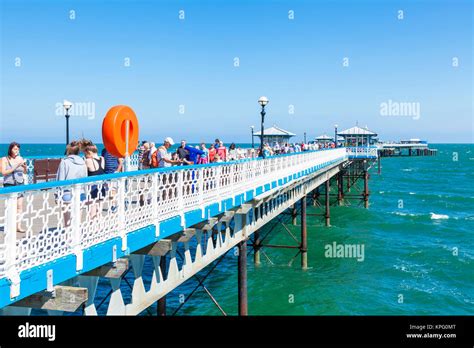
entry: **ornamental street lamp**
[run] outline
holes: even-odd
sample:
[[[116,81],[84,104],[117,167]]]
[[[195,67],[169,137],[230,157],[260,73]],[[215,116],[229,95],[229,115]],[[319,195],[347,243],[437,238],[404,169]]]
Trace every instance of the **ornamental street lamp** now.
[[[254,149],[254,127],[252,124],[251,128],[252,140],[252,149]]]
[[[65,115],[66,121],[66,145],[70,144],[69,143],[69,119],[70,115],[69,114],[69,110],[72,106],[73,104],[70,102],[66,100],[64,100],[63,105],[64,108],[66,113]]]
[[[261,112],[261,125],[260,144],[260,155],[262,158],[266,158],[265,157],[263,150],[264,129],[264,118],[266,113],[265,112],[265,107],[268,103],[269,101],[267,97],[263,96],[259,98],[258,102],[261,106],[262,107]]]
[[[335,129],[335,139],[334,137],[335,141],[335,146],[337,149],[338,145],[338,139],[337,141],[338,137],[337,132],[338,125],[336,124],[334,125]]]

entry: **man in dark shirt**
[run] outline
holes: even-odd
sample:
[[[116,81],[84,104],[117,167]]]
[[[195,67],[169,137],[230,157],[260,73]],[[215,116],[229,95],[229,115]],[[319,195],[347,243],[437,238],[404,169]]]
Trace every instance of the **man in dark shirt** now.
[[[179,147],[178,148],[176,152],[178,155],[179,159],[183,161],[183,165],[187,165],[191,164],[190,160],[189,159],[189,152],[186,148],[186,141],[184,140],[181,141],[181,146]]]

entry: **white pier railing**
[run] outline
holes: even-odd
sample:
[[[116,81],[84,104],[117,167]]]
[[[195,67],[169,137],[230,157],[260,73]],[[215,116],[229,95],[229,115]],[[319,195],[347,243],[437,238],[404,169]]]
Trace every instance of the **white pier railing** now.
[[[355,159],[362,158],[373,159],[377,158],[378,154],[377,146],[370,146],[366,147],[347,147],[347,152],[349,159]]]
[[[334,149],[275,156],[265,159],[248,159],[232,162],[193,166],[184,166],[113,174],[74,180],[49,182],[16,187],[0,188],[0,279],[7,278],[11,283],[11,298],[19,294],[20,272],[69,255],[76,255],[76,270],[81,271],[83,267],[83,250],[114,238],[121,238],[123,251],[127,248],[127,234],[146,226],[155,225],[158,237],[160,222],[178,216],[183,227],[186,212],[201,210],[202,218],[208,217],[205,207],[239,195],[316,166],[323,167],[336,161],[347,159],[348,154],[345,148]],[[17,233],[17,224],[24,228],[26,233]],[[20,201],[24,203],[21,212],[17,208]]]

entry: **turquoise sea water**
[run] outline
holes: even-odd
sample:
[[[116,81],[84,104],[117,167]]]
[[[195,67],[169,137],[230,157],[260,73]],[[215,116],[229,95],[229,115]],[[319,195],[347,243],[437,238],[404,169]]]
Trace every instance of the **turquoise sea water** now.
[[[290,249],[264,249],[273,265],[262,254],[260,267],[254,267],[252,253],[249,257],[248,286],[249,313],[256,315],[423,315],[474,314],[474,187],[473,183],[474,161],[474,145],[432,145],[439,150],[436,157],[382,158],[382,174],[378,175],[375,167],[370,172],[370,207],[368,211],[354,201],[351,206],[331,207],[331,227],[327,228],[320,217],[308,216],[308,255],[310,270],[301,270],[298,256],[290,267],[289,262],[297,251]],[[227,314],[237,314],[237,259],[231,251],[205,284]],[[364,244],[365,258],[363,262],[348,258],[326,258],[324,246],[335,242],[339,244]],[[221,315],[203,290],[199,290],[179,313],[191,315]],[[266,242],[273,244],[296,244],[283,228],[276,228]],[[179,305],[179,295],[189,293],[196,281],[189,281],[168,296],[169,308]],[[299,237],[300,226],[292,226],[287,216],[286,223],[295,236]],[[320,212],[317,208],[309,207],[307,212]],[[453,161],[453,153],[458,153],[458,161]]]
[[[430,146],[438,149],[438,157],[382,158],[382,175],[372,168],[370,172],[370,209],[365,209],[357,201],[351,201],[351,206],[331,207],[331,227],[325,227],[321,217],[308,216],[308,271],[301,270],[298,256],[290,266],[289,262],[296,253],[294,249],[263,249],[268,257],[262,254],[260,267],[254,266],[252,252],[248,259],[248,289],[249,313],[255,315],[397,315],[474,314],[474,187],[473,183],[474,161],[474,144],[438,144]],[[232,249],[204,284],[228,314],[237,315],[237,259]],[[199,289],[183,307],[178,315],[221,315],[204,290]],[[364,246],[365,256],[362,263],[353,258],[325,258],[325,246],[334,242],[341,244],[358,244]],[[194,288],[198,281],[193,278],[169,294],[167,298],[169,314]],[[23,145],[22,155],[61,154],[62,145]],[[294,240],[278,225],[264,242],[274,244],[295,244]],[[108,293],[110,287],[106,281],[101,281],[96,304]],[[150,260],[146,260],[145,286],[148,290],[153,267]],[[299,238],[300,226],[292,226],[288,217],[283,217],[286,226]],[[125,297],[130,296],[130,289],[124,280],[121,289]],[[321,209],[309,206],[308,213],[320,213]],[[132,284],[133,276],[131,271],[126,279]],[[107,300],[98,312],[106,311]],[[155,314],[157,308],[151,307],[148,312]],[[197,276],[207,274],[209,267]],[[5,145],[0,145],[0,151],[4,152]],[[262,232],[271,228],[271,223]]]

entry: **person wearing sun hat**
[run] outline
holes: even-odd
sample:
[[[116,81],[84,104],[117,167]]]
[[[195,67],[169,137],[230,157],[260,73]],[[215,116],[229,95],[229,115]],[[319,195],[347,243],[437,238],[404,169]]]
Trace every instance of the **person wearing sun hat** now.
[[[174,143],[173,139],[170,137],[166,137],[164,140],[163,145],[158,148],[157,151],[158,168],[170,167],[173,165],[178,165],[182,163],[182,161],[180,160],[173,160],[171,159],[171,155],[168,151],[168,150]]]

